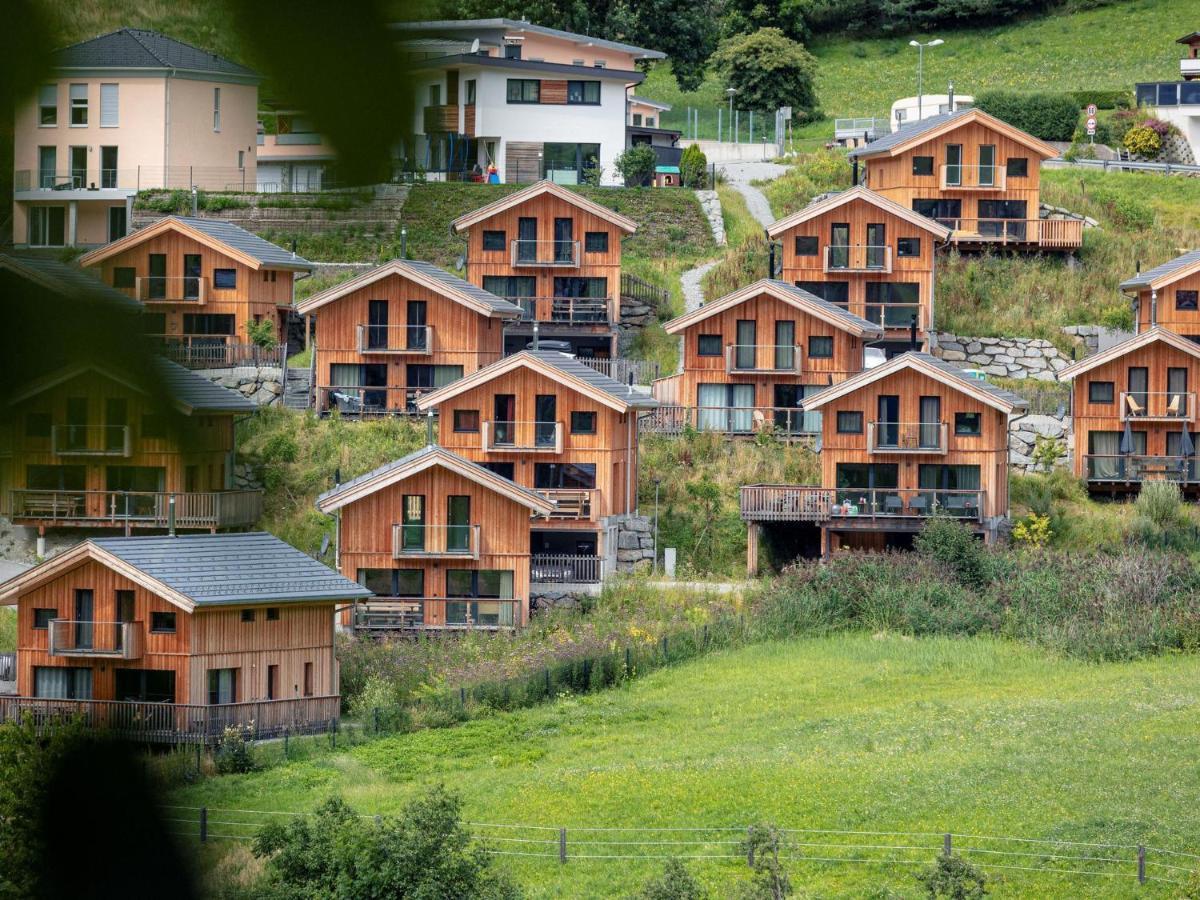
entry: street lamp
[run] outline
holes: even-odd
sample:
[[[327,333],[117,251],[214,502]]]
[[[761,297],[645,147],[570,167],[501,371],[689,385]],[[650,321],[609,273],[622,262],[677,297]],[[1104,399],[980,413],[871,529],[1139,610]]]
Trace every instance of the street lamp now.
[[[737,91],[734,87],[730,87],[725,90],[729,98],[729,112],[727,133],[733,127],[734,117],[734,112],[733,108],[734,96]]]
[[[909,42],[910,46],[918,48],[919,52],[918,77],[918,121],[922,121],[923,115],[923,53],[924,49],[939,46],[945,42],[941,39],[935,39],[927,43],[922,44],[914,39]]]

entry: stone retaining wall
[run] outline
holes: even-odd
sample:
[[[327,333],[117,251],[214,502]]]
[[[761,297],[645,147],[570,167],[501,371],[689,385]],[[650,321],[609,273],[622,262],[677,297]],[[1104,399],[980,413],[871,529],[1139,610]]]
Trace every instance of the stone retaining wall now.
[[[1009,428],[1009,465],[1028,473],[1040,469],[1033,456],[1038,437],[1061,441],[1061,451],[1055,462],[1055,466],[1069,466],[1071,462],[1071,439],[1072,421],[1069,415],[1062,417],[1030,414],[1010,421]]]
[[[196,374],[222,386],[238,392],[247,397],[260,406],[269,406],[279,403],[283,394],[282,369],[278,367],[266,367],[244,366],[232,368],[194,370]]]
[[[948,362],[953,362],[965,368],[976,368],[988,375],[1018,379],[1030,378],[1056,382],[1058,373],[1072,362],[1047,340],[1031,338],[999,338],[959,336],[948,333],[939,333],[933,353]]]
[[[709,222],[715,243],[719,246],[725,246],[727,242],[724,226],[721,205],[717,192],[713,190],[699,190],[694,191]]]
[[[636,514],[610,518],[610,524],[617,524],[616,570],[623,573],[640,572],[652,569],[654,558],[653,520],[649,517]]]

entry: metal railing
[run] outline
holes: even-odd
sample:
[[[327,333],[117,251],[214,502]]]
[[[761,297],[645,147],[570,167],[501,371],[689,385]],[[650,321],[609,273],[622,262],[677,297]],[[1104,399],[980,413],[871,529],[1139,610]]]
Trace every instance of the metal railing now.
[[[209,289],[208,277],[198,276],[138,276],[135,280],[134,298],[146,303],[163,302],[185,302],[202,304],[206,302]]]
[[[248,731],[250,739],[257,740],[291,734],[320,732],[336,728],[340,713],[340,697],[336,695],[213,705],[104,700],[87,700],[0,696],[0,722],[30,722],[40,735],[73,721],[140,742],[165,743],[207,743],[219,739],[228,727],[237,726]]]
[[[1191,174],[1200,173],[1200,165],[1145,161],[1097,159],[1079,159],[1067,160],[1059,158],[1048,162],[1048,167],[1066,167],[1097,168],[1103,171],[1139,171],[1170,175],[1175,174]],[[1200,81],[1194,83],[1200,88]]]
[[[1120,421],[1168,421],[1195,418],[1195,394],[1191,392],[1120,392]]]
[[[551,241],[512,239],[511,244],[511,265],[516,266],[558,266],[575,267],[579,266],[580,242],[575,240],[561,241],[556,239]]]
[[[135,191],[162,189],[166,190],[198,188],[204,190],[258,191],[260,186],[255,183],[255,176],[244,167],[230,166],[162,166],[141,165],[129,168],[54,171],[34,169],[20,169],[14,171],[14,190],[19,191],[42,190],[89,190],[101,188]]]
[[[947,423],[943,422],[913,423],[872,421],[868,423],[867,433],[868,453],[944,453],[947,449]]]
[[[821,432],[821,413],[806,413],[800,409],[789,407],[696,407],[673,405],[663,405],[640,415],[639,420],[639,433],[675,435],[689,431],[715,431],[731,436],[748,436],[763,432],[772,432],[781,438],[798,438],[811,437]]]
[[[1200,467],[1195,456],[1122,454],[1087,454],[1083,456],[1085,478],[1091,482],[1110,482],[1119,483],[1164,480],[1190,484],[1200,482]]]
[[[941,190],[1005,190],[1007,167],[999,164],[984,165],[976,164],[942,164],[939,168]]]
[[[214,492],[141,492],[123,491],[14,489],[8,495],[9,514],[12,521],[85,526],[166,528],[169,524],[171,499],[175,499],[175,525],[180,528],[208,529],[253,526],[261,516],[263,495],[261,491],[237,490]]]
[[[542,554],[534,553],[530,560],[530,580],[536,583],[599,583],[602,579],[602,557],[595,555],[556,554]]]
[[[108,622],[55,619],[49,622],[48,648],[50,656],[71,657],[100,657],[130,660],[139,659],[143,654],[143,622]]]
[[[727,374],[750,373],[800,373],[802,366],[802,353],[800,345],[745,345],[731,344],[726,346],[725,355],[726,370]]]
[[[418,597],[377,597],[366,602],[357,604],[354,609],[353,624],[356,629],[384,631],[405,630],[494,630],[511,629],[522,623],[523,602],[516,598],[440,598]]]
[[[921,326],[921,303],[886,303],[884,304],[869,304],[864,307],[862,315],[867,321],[885,328],[895,328],[910,329],[914,319]]]
[[[482,449],[486,451],[563,453],[563,428],[561,422],[549,421],[489,421],[482,422]]]
[[[938,514],[964,519],[981,520],[986,492],[977,490],[909,489],[837,489],[806,485],[746,485],[740,489],[740,509],[742,518],[748,521],[793,521],[824,522],[837,519],[868,518],[923,518]]]
[[[393,558],[422,557],[449,557],[479,559],[481,535],[479,525],[423,524],[393,524]]]
[[[356,327],[358,352],[365,353],[427,354],[433,353],[433,327],[428,325],[380,325],[358,324]]]
[[[953,230],[952,240],[963,242],[1014,243],[1023,244],[1032,243],[1051,248],[1071,248],[1082,246],[1083,221],[1075,219],[946,218],[940,217],[935,219]]]
[[[281,367],[287,358],[288,348],[286,342],[273,348],[267,348],[251,343],[235,343],[231,336],[211,335],[147,335],[159,345],[156,349],[163,356],[187,368],[193,369],[222,368],[242,366],[269,367]]]
[[[546,517],[551,519],[572,520],[590,520],[593,516],[594,500],[597,493],[594,489],[538,489],[537,493],[554,502],[557,508]]]
[[[127,425],[103,425],[57,424],[51,427],[51,452],[57,456],[98,456],[129,457],[132,453],[132,437],[131,428]]]
[[[834,140],[841,140],[866,136],[867,140],[874,140],[890,131],[890,120],[886,117],[861,117],[857,118],[837,118],[834,122]]]
[[[826,245],[824,255],[824,272],[869,272],[890,273],[892,269],[892,248],[887,245]]]
[[[509,297],[508,300],[522,308],[520,321],[575,325],[606,325],[613,321],[612,308],[612,301],[606,298],[560,297],[533,297],[517,298]]]
[[[577,357],[578,361],[615,380],[627,385],[631,383],[641,385],[648,385],[659,376],[660,368],[659,363],[647,360],[614,358]]]

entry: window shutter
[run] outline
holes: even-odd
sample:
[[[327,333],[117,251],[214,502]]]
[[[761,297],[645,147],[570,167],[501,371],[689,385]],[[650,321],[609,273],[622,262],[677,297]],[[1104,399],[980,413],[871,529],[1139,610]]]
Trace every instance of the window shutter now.
[[[39,106],[57,106],[57,84],[46,84],[39,87]]]
[[[118,122],[119,93],[118,84],[100,84],[100,127],[118,127]]]
[[[70,100],[87,100],[88,94],[88,84],[71,84],[69,89],[70,91]]]

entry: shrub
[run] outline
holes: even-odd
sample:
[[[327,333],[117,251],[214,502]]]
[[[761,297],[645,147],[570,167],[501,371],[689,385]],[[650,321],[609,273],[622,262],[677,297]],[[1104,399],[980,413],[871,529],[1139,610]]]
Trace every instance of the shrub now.
[[[1075,133],[1081,109],[1072,95],[1063,93],[1023,93],[1003,91],[986,91],[976,97],[976,107],[1042,140],[1070,141]]]
[[[615,161],[615,167],[627,187],[643,187],[648,185],[654,177],[657,162],[657,158],[652,148],[646,145],[640,145],[629,148],[617,157]]]
[[[793,889],[780,858],[780,853],[786,846],[786,836],[782,830],[771,824],[751,825],[746,838],[742,843],[742,851],[749,859],[752,872],[751,889],[748,893],[748,898],[768,900],[781,900],[792,895]]]
[[[272,350],[278,346],[278,341],[272,321],[265,319],[255,321],[247,321],[246,328],[250,342],[263,349]]]
[[[1137,515],[1146,519],[1161,529],[1177,524],[1182,514],[1182,497],[1178,485],[1170,481],[1149,481],[1143,483],[1142,488],[1134,504]]]
[[[1070,92],[1077,107],[1084,108],[1090,103],[1094,103],[1098,109],[1130,109],[1134,104],[1134,97],[1132,91],[1119,89],[1090,89]]]
[[[931,869],[917,874],[916,879],[925,887],[929,900],[977,900],[987,895],[985,875],[977,868],[959,856],[942,854]]]
[[[364,728],[368,728],[376,732],[401,732],[411,729],[411,717],[405,705],[404,693],[400,682],[385,678],[378,674],[370,674],[361,689],[353,698],[349,706],[350,714],[360,720]]]
[[[603,167],[599,164],[599,160],[593,155],[587,160],[581,176],[583,184],[595,187],[600,185],[602,181]]]
[[[649,879],[636,896],[634,900],[705,900],[707,893],[701,884],[697,881],[683,862],[672,857],[665,862],[662,873]]]
[[[1123,139],[1123,144],[1126,150],[1133,154],[1152,159],[1160,154],[1162,147],[1162,137],[1152,128],[1142,125],[1135,125],[1126,132]]]
[[[1012,536],[1016,542],[1035,548],[1039,548],[1048,544],[1052,536],[1049,515],[1030,513],[1029,515],[1014,525]]]
[[[680,160],[680,175],[683,186],[691,188],[703,188],[706,184],[707,160],[706,156],[697,144],[691,144],[683,150]]]
[[[950,569],[961,584],[971,587],[983,587],[990,579],[990,568],[986,550],[981,543],[965,525],[945,516],[936,515],[931,517],[913,543],[918,552]]]
[[[238,774],[254,771],[257,767],[251,751],[250,738],[252,731],[249,726],[230,725],[226,727],[219,741],[215,754],[215,767],[220,774]]]
[[[1035,463],[1047,472],[1051,471],[1060,457],[1066,453],[1066,447],[1062,440],[1041,435],[1037,435],[1031,457]]]

